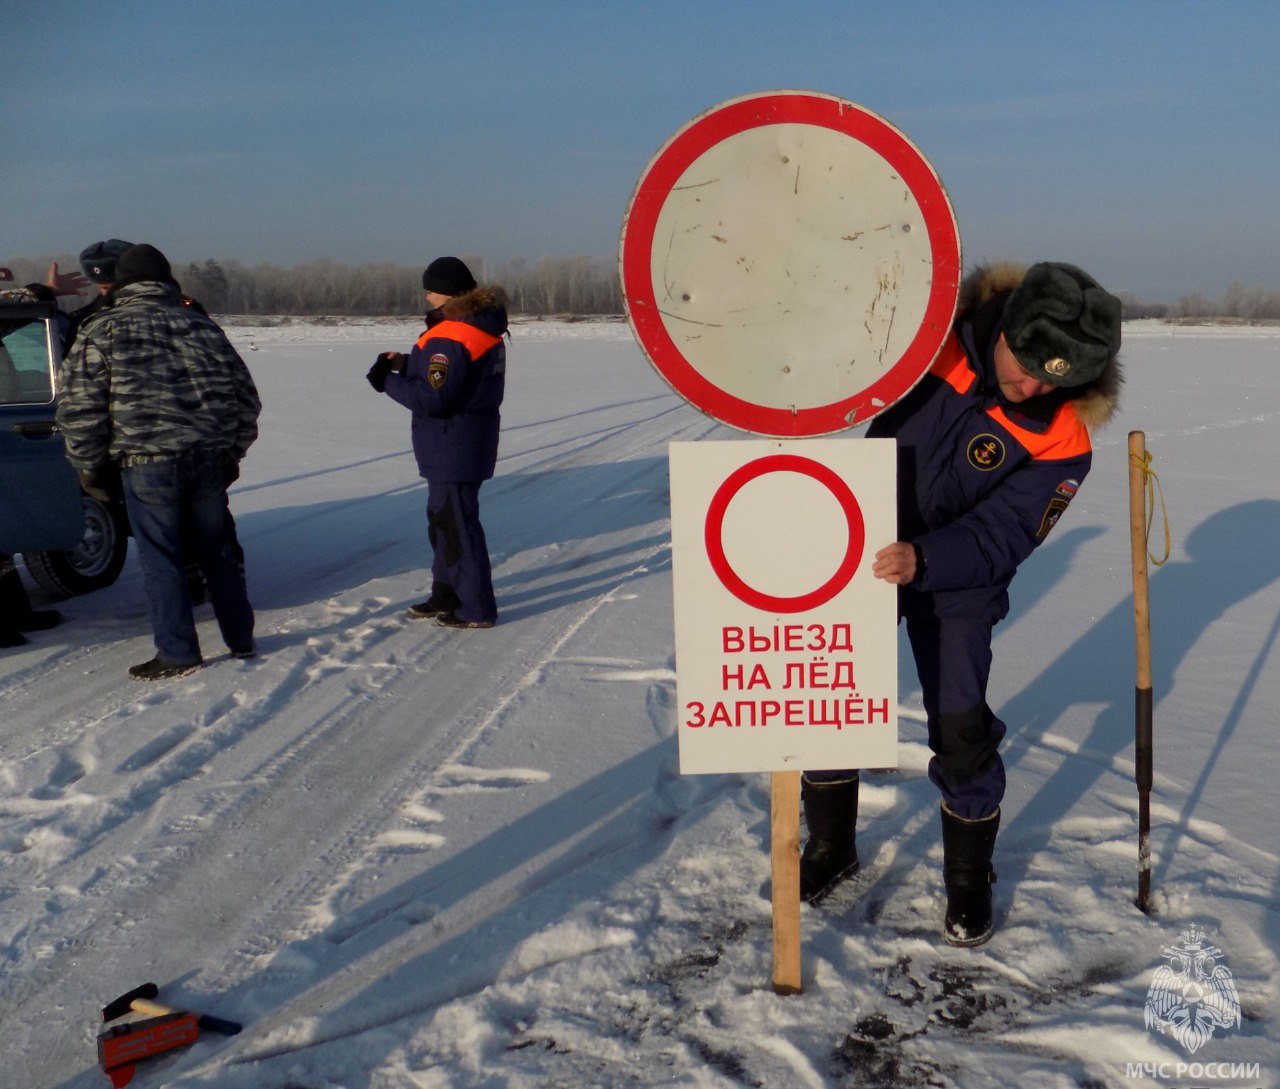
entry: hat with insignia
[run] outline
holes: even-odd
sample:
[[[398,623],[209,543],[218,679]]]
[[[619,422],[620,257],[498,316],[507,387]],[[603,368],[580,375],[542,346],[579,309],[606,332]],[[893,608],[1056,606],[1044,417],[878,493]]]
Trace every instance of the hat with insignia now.
[[[1084,271],[1065,263],[1044,262],[1033,265],[1007,300],[1003,312],[1003,330],[1007,343],[1021,365],[1034,377],[1058,386],[1079,386],[1094,381],[1117,355],[1121,340],[1121,302]]]
[[[79,255],[80,266],[86,278],[97,284],[110,284],[114,282],[117,259],[127,250],[132,247],[133,243],[119,239],[110,239],[97,242],[86,248]]]

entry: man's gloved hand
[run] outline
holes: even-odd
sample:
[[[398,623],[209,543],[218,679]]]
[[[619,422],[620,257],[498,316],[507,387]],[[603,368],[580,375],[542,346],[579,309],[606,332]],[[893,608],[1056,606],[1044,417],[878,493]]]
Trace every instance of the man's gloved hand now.
[[[377,392],[381,393],[385,391],[386,377],[394,370],[400,369],[396,362],[404,360],[400,353],[386,352],[379,355],[368,372],[366,377],[373,389]]]
[[[123,500],[123,490],[119,470],[114,464],[105,463],[91,469],[80,469],[78,473],[81,488],[84,493],[100,501],[109,503]]]
[[[240,478],[240,459],[233,453],[229,451],[224,454],[223,459],[224,485],[229,486]]]

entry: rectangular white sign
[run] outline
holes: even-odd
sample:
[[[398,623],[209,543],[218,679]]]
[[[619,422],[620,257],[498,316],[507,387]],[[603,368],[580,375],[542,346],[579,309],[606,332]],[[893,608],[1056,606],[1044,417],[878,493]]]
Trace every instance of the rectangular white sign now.
[[[896,539],[895,441],[844,438],[675,443],[669,447],[671,490],[679,749],[682,774],[897,767],[897,587],[871,576],[873,554]]]

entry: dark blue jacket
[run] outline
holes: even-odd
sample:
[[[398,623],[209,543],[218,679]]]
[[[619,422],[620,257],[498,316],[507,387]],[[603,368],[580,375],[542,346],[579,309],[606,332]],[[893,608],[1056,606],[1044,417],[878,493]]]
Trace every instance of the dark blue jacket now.
[[[898,445],[898,539],[916,544],[925,566],[901,598],[904,609],[927,609],[940,616],[997,621],[1009,612],[1007,589],[1019,564],[1043,541],[1070,502],[1091,467],[1091,444],[1086,424],[1102,421],[1115,405],[1111,382],[1054,393],[1015,405],[1000,397],[992,355],[1006,292],[974,311],[962,312],[940,354],[922,381],[907,396],[871,422],[868,437],[894,437]]]
[[[506,297],[501,288],[483,285],[446,303],[412,349],[402,373],[391,373],[386,380],[385,393],[412,411],[411,437],[420,475],[429,480],[478,483],[494,476],[500,427],[499,407],[504,395],[506,357],[503,336],[507,329]]]

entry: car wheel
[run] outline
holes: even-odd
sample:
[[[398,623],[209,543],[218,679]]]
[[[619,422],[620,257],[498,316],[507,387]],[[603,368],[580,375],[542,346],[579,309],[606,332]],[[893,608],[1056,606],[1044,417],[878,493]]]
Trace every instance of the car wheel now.
[[[129,532],[127,520],[122,504],[109,504],[88,496],[82,496],[85,519],[84,537],[75,549],[24,553],[23,557],[28,570],[37,584],[51,594],[78,595],[108,586],[118,578],[126,558]]]

